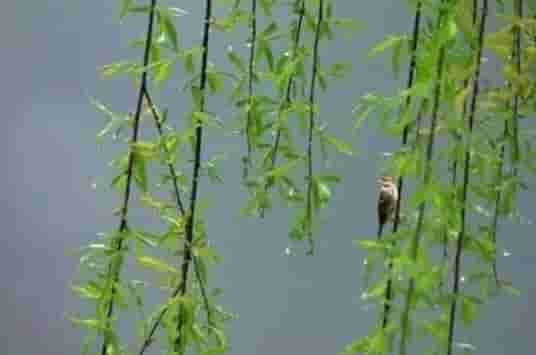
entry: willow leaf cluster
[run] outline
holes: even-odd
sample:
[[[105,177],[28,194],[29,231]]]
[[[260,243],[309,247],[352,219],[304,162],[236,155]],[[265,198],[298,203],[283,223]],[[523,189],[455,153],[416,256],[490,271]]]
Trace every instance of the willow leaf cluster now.
[[[263,12],[257,11],[256,1],[237,2],[233,17],[237,19],[236,13],[247,15],[249,36],[247,43],[249,50],[245,58],[231,48],[228,54],[230,63],[236,68],[238,77],[232,97],[239,111],[247,148],[247,156],[243,157],[244,166],[243,181],[251,195],[245,210],[247,214],[263,216],[273,205],[273,191],[277,191],[281,199],[297,210],[290,234],[291,240],[308,242],[307,253],[312,254],[314,250],[313,232],[317,224],[319,211],[326,206],[331,196],[331,188],[341,180],[336,174],[317,168],[325,161],[328,147],[341,154],[353,154],[352,146],[329,134],[327,130],[327,122],[321,119],[317,89],[327,90],[329,80],[343,76],[349,69],[348,63],[337,63],[326,66],[320,62],[324,42],[332,39],[337,31],[344,29],[357,29],[356,22],[350,19],[339,18],[334,15],[334,1],[296,0],[289,3],[270,1],[261,1]],[[279,13],[288,14],[290,21],[286,29],[275,17]],[[252,5],[245,10],[241,7],[244,3]],[[322,160],[315,157],[319,151],[322,155]],[[304,183],[299,182],[302,175]]]
[[[427,352],[451,355],[458,348],[473,349],[456,325],[461,322],[470,326],[487,300],[501,292],[518,294],[509,281],[498,275],[497,255],[500,220],[505,219],[523,222],[515,203],[519,191],[525,188],[524,180],[533,172],[531,131],[521,129],[523,120],[533,116],[533,97],[529,92],[534,84],[533,59],[530,54],[534,49],[534,19],[523,15],[525,9],[534,10],[519,0],[497,2],[485,0],[439,0],[435,1],[413,1],[411,7],[415,13],[412,30],[409,35],[392,35],[372,49],[372,55],[391,52],[395,70],[405,60],[408,64],[408,86],[392,97],[370,94],[362,97],[356,111],[359,124],[368,117],[378,117],[381,126],[390,137],[402,136],[402,145],[385,167],[385,172],[397,178],[401,196],[395,213],[392,232],[378,240],[361,240],[357,242],[368,251],[367,268],[377,276],[363,293],[364,300],[378,303],[380,321],[369,335],[360,338],[346,347],[343,353],[383,354],[397,352],[402,355],[414,352],[421,345],[414,341],[416,333],[434,342],[426,341]],[[495,61],[501,63],[503,71],[499,74],[486,63]],[[403,58],[401,48],[408,48],[407,56]],[[496,29],[491,26],[492,19],[500,24]]]
[[[99,142],[111,135],[114,142],[120,142],[121,132],[132,129],[132,136],[126,140],[127,151],[112,161],[112,165],[118,172],[111,185],[119,192],[122,203],[117,212],[120,222],[116,232],[102,235],[102,239],[85,247],[80,262],[84,268],[79,281],[73,284],[73,291],[95,303],[96,311],[93,318],[73,317],[73,321],[88,328],[88,336],[83,351],[90,353],[98,345],[102,354],[145,353],[154,343],[182,355],[193,348],[199,353],[224,353],[229,347],[222,325],[233,316],[215,303],[220,290],[209,288],[208,267],[219,261],[219,256],[208,242],[204,220],[198,205],[202,177],[211,175],[214,158],[202,162],[203,129],[220,125],[217,118],[207,112],[207,96],[222,91],[222,74],[208,62],[212,1],[206,0],[201,46],[189,49],[181,48],[174,18],[186,14],[182,9],[164,6],[153,0],[146,4],[124,0],[121,4],[121,17],[134,16],[146,16],[148,23],[145,38],[131,42],[134,48],[143,48],[143,61],[141,65],[133,61],[121,61],[102,67],[101,72],[105,78],[127,75],[133,78],[138,91],[135,114],[117,114],[102,103],[95,101],[96,107],[106,115],[108,122],[98,136]],[[185,88],[192,96],[191,112],[176,114],[187,118],[180,132],[168,126],[169,110],[160,108],[156,100],[165,84],[172,82],[174,67],[183,62],[185,74],[190,75]],[[145,272],[155,273],[158,288],[164,292],[165,301],[147,317],[143,294],[153,282],[139,278]],[[162,225],[154,231],[147,231],[136,223],[129,213],[135,202],[156,217],[155,225]],[[139,323],[129,330],[137,336],[135,342],[127,345],[123,339],[132,337],[119,332],[119,322],[125,311],[130,313],[134,307],[139,315]],[[128,265],[134,265],[135,272],[124,270]],[[137,279],[129,279],[129,274],[135,274]],[[162,186],[166,186],[169,194],[162,191]],[[191,168],[191,179],[186,173]],[[137,199],[131,197],[136,193]]]

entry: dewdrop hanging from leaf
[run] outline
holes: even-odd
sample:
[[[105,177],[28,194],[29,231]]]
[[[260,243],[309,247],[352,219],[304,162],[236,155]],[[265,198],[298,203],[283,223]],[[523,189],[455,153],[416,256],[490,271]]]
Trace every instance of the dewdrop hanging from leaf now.
[[[390,221],[396,208],[397,201],[399,197],[397,188],[396,183],[392,177],[386,176],[382,176],[378,181],[380,189],[379,194],[377,209],[378,213],[378,239],[382,234],[384,225]]]

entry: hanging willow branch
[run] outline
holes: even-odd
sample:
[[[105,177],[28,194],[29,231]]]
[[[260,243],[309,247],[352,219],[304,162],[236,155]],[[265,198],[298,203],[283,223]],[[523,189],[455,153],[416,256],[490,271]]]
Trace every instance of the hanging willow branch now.
[[[460,215],[460,230],[457,241],[454,265],[454,273],[452,293],[449,321],[449,330],[447,342],[447,355],[451,355],[453,342],[457,303],[459,292],[460,275],[461,271],[461,259],[465,236],[468,192],[470,176],[472,135],[479,92],[479,85],[482,51],[484,40],[486,22],[488,10],[488,0],[483,0],[480,21],[478,44],[475,62],[475,68],[473,78],[472,98],[468,120],[468,135],[466,141],[466,149],[465,153],[462,197]]]
[[[445,56],[445,44],[441,44],[439,51],[439,55],[437,64],[436,81],[434,89],[432,114],[429,134],[426,151],[426,159],[424,173],[423,186],[428,186],[432,175],[432,161],[433,157],[435,136],[440,104],[444,62]],[[403,312],[401,318],[401,333],[399,350],[401,355],[406,355],[407,338],[409,330],[409,313],[413,298],[413,294],[415,289],[415,277],[411,276],[409,282],[408,290],[407,290]],[[419,205],[418,212],[417,223],[414,236],[411,243],[411,258],[415,263],[417,260],[418,252],[424,219],[426,206],[426,202],[422,201]],[[442,7],[438,20],[438,28],[440,28],[443,20],[445,9]]]
[[[167,165],[168,169],[172,182],[175,199],[177,206],[178,210],[183,217],[185,215],[185,211],[183,203],[181,197],[179,187],[178,188],[177,176],[174,164],[172,162],[168,162]],[[159,114],[147,89],[144,90],[144,95],[152,114],[159,137],[162,138],[164,134],[162,124],[163,122]],[[166,157],[170,153],[167,149],[167,145],[163,145],[163,149],[165,150]]]
[[[295,4],[299,10],[298,11],[297,27],[294,35],[293,46],[291,53],[292,59],[296,59],[296,54],[299,47],[300,40],[305,12],[305,0],[296,0]],[[291,103],[292,91],[294,81],[295,73],[292,73],[289,77],[284,98],[280,103],[277,112],[277,116],[278,118],[281,114]],[[282,130],[281,126],[277,128],[271,152],[271,159],[270,170],[275,168],[278,152],[280,145]],[[273,179],[269,177],[264,186],[264,191],[267,192],[271,187],[273,183]],[[260,210],[260,216],[264,218],[265,206],[262,206]]]
[[[312,67],[312,71],[309,98],[309,125],[307,147],[307,182],[308,180],[306,207],[307,229],[307,235],[309,242],[309,249],[307,254],[311,256],[314,252],[314,242],[312,229],[313,219],[313,205],[312,207],[313,194],[313,135],[315,127],[315,95],[316,85],[319,63],[319,45],[324,7],[324,1],[320,0],[318,7],[317,24],[316,24],[314,41]]]
[[[250,47],[248,70],[248,97],[249,107],[247,113],[246,126],[247,156],[247,162],[246,167],[250,167],[252,160],[252,146],[253,144],[251,135],[252,113],[252,102],[254,91],[255,62],[255,56],[257,36],[257,0],[252,0],[250,17],[250,32],[251,30]]]
[[[205,284],[200,274],[196,256],[193,257],[194,268],[204,305],[205,310],[207,317],[208,328],[210,329],[212,325],[212,311],[210,306]],[[154,334],[161,324],[163,318],[168,311],[168,307],[164,307],[157,316],[149,332],[143,341],[138,355],[143,355],[148,348],[152,343],[154,339]],[[168,169],[172,178],[172,183],[174,190],[174,195],[178,211],[183,218],[185,217],[185,211],[182,203],[178,186],[176,173],[174,164],[170,161],[168,164]],[[146,88],[144,94],[151,112],[160,138],[163,138],[162,120],[147,89]],[[176,297],[182,288],[182,280],[168,299],[171,300]],[[169,153],[165,145],[164,146],[166,156]]]
[[[514,95],[512,109],[513,145],[512,149],[513,157],[513,170],[514,176],[518,177],[518,164],[520,159],[519,136],[518,119],[519,121],[519,108],[520,98],[519,87],[516,85],[511,85],[514,91]],[[521,74],[521,26],[517,23],[513,32],[513,48],[512,59],[514,62],[515,71],[518,79]],[[514,0],[514,11],[518,21],[522,20],[523,14],[523,0]]]
[[[444,225],[442,232],[442,242],[443,246],[442,253],[442,265],[447,265],[449,260],[448,259],[448,225]],[[451,174],[451,186],[455,189],[457,185],[458,175],[458,158],[455,154],[452,159],[452,164],[450,168]],[[472,23],[473,27],[477,27],[478,7],[478,0],[473,0],[472,5]],[[464,121],[467,113],[468,98],[466,97],[463,102],[461,117],[462,121]],[[455,131],[452,135],[456,145],[460,143],[461,137],[459,132]],[[463,81],[462,91],[465,92],[469,89],[470,82],[469,78]],[[444,289],[442,287],[448,283],[442,280],[440,285],[440,289]]]
[[[144,71],[142,72],[141,79],[133,125],[133,131],[131,140],[131,144],[137,142],[139,133],[139,125],[143,104],[143,96],[147,83],[147,68],[149,63],[156,3],[156,0],[151,0],[147,30],[146,34],[143,64]],[[129,151],[128,158],[128,165],[126,173],[126,182],[123,201],[120,212],[120,221],[118,237],[114,244],[113,250],[118,253],[122,250],[125,236],[124,235],[128,230],[128,223],[127,219],[134,165],[134,155],[132,151]],[[106,308],[106,328],[109,328],[113,316],[117,283],[119,282],[121,267],[121,260],[120,256],[116,259],[114,255],[108,266],[108,279],[112,279],[111,290],[111,295]],[[101,349],[101,355],[106,355],[110,340],[109,336],[105,333]]]
[[[185,232],[184,257],[181,269],[181,286],[179,292],[180,296],[184,296],[187,292],[188,278],[188,273],[192,256],[192,245],[194,236],[195,222],[195,216],[200,174],[203,131],[202,122],[193,122],[196,126],[195,135],[195,140],[194,163],[192,177],[189,213],[185,227]],[[212,4],[212,0],[206,0],[206,4],[202,45],[203,52],[202,56],[201,71],[199,89],[200,95],[198,108],[200,112],[205,112],[205,91],[207,80],[208,50],[211,19]],[[177,337],[175,340],[175,351],[179,352],[184,345],[182,342],[182,328],[184,321],[184,307],[180,307],[179,311],[177,329]]]
[[[408,91],[413,87],[417,58],[417,52],[420,30],[422,3],[419,1],[416,9],[413,28],[410,59],[407,86]],[[384,299],[382,322],[382,327],[384,330],[387,326],[391,309],[391,303],[393,298],[392,281],[392,273],[393,263],[390,259],[388,266],[388,279],[386,285]],[[398,180],[398,191],[399,197],[397,201],[395,212],[395,216],[392,229],[393,233],[397,233],[400,222],[400,212],[404,177],[400,176]],[[406,147],[408,140],[410,126],[409,124],[404,127],[402,137],[402,148]],[[401,111],[403,113],[410,109],[412,101],[412,95],[408,95],[406,99],[405,104]]]

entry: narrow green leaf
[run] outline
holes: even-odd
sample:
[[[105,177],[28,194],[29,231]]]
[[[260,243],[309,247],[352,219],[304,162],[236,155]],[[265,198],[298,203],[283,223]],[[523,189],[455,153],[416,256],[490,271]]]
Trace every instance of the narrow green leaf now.
[[[163,32],[166,36],[171,46],[175,52],[179,51],[178,37],[175,25],[172,14],[169,11],[169,9],[160,7],[159,6],[158,11],[161,28]]]
[[[348,143],[334,137],[330,136],[324,135],[323,140],[327,143],[333,146],[339,153],[343,154],[350,155],[350,156],[354,154],[353,147]]]
[[[149,256],[142,256],[137,258],[138,263],[142,266],[160,273],[170,273],[174,274],[178,273],[176,269],[162,260]]]
[[[134,180],[139,188],[140,188],[142,192],[147,192],[148,188],[148,183],[146,167],[146,159],[140,154],[135,154],[133,151],[133,176]]]
[[[133,0],[121,0],[120,13],[120,19],[122,19],[126,16],[129,11],[132,4]]]
[[[285,176],[298,164],[300,160],[299,159],[295,159],[285,164],[279,166],[275,168],[268,172],[267,176],[274,178],[279,178],[277,177]]]

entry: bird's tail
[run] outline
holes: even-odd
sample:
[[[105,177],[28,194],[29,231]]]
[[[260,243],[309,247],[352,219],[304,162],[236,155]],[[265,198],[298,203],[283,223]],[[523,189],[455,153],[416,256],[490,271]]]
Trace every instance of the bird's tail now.
[[[384,225],[384,223],[379,223],[378,227],[377,238],[378,240],[381,239],[382,234]]]

